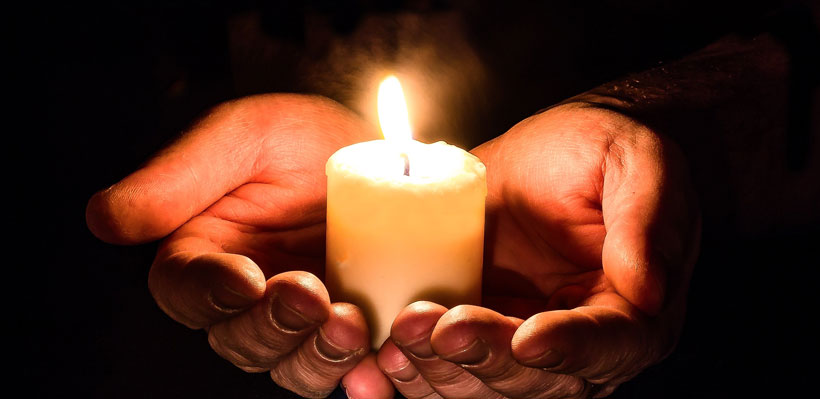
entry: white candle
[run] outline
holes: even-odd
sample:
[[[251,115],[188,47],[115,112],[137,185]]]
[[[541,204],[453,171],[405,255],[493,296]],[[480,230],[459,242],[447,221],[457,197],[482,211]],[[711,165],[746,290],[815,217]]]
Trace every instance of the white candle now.
[[[393,319],[403,307],[417,300],[429,300],[450,307],[460,304],[480,304],[486,186],[484,166],[478,158],[461,149],[443,142],[425,144],[411,139],[406,109],[398,80],[389,77],[381,86],[379,96],[380,123],[387,139],[359,143],[343,148],[330,157],[325,168],[328,178],[327,203],[327,251],[326,284],[332,300],[354,303],[362,309],[368,321],[374,350],[378,348],[389,335]],[[406,139],[390,137],[390,133],[406,134]]]

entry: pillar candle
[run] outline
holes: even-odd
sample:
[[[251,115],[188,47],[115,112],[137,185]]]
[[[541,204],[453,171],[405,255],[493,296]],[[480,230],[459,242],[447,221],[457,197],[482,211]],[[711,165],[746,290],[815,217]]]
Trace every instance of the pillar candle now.
[[[341,149],[331,156],[326,165],[327,183],[327,235],[326,282],[332,301],[350,302],[362,308],[369,325],[373,348],[377,350],[389,335],[393,320],[403,307],[417,300],[428,300],[450,307],[460,304],[480,304],[484,229],[484,214],[486,191],[485,167],[477,157],[457,147],[441,142],[426,144],[410,139],[387,139],[359,143]],[[399,129],[409,131],[405,109],[399,113]],[[384,116],[383,94],[380,89],[379,113]],[[396,120],[388,122],[382,117],[381,126],[396,125]],[[404,107],[403,96],[399,105],[390,105]]]

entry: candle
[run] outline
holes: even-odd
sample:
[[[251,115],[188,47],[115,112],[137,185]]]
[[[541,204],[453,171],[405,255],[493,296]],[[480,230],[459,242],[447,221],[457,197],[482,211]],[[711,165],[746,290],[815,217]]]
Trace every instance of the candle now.
[[[386,139],[359,143],[340,149],[327,161],[327,245],[326,284],[332,300],[354,303],[362,309],[370,327],[373,348],[377,349],[389,335],[393,320],[402,308],[416,300],[429,300],[450,307],[460,304],[480,304],[486,187],[485,167],[477,157],[457,147],[441,142],[427,144],[412,140],[405,102],[398,80],[390,76],[380,85],[378,101],[380,123]]]

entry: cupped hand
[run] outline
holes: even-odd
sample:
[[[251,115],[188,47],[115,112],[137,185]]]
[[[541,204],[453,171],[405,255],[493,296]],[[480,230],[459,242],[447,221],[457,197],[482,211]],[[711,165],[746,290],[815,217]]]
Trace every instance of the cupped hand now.
[[[674,348],[682,325],[689,279],[698,251],[701,220],[684,161],[676,146],[638,122],[619,113],[587,103],[568,103],[528,118],[503,135],[472,151],[487,165],[488,191],[483,306],[459,306],[449,310],[433,303],[421,302],[408,306],[394,321],[390,337],[378,354],[378,364],[407,398],[576,398],[608,396],[619,385],[668,355]]]
[[[87,209],[87,222],[92,232],[104,241],[117,244],[137,244],[164,238],[149,274],[149,287],[160,308],[175,320],[189,327],[207,329],[210,344],[217,353],[249,373],[269,370],[274,382],[305,397],[327,397],[347,371],[366,383],[374,397],[392,396],[393,389],[385,378],[370,371],[377,370],[369,348],[369,333],[361,311],[351,304],[331,303],[323,283],[315,276],[324,276],[325,162],[334,151],[352,143],[377,138],[374,129],[341,106],[321,97],[290,95],[268,95],[245,98],[216,107],[192,129],[134,173],[90,199]]]

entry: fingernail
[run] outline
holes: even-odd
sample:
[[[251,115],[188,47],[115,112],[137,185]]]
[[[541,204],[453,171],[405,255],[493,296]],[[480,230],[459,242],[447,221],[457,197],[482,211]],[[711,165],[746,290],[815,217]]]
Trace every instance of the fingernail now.
[[[432,348],[430,341],[431,333],[422,338],[409,344],[405,345],[398,345],[406,350],[410,353],[410,354],[418,359],[423,360],[427,360],[435,358],[435,353]]]
[[[471,365],[478,364],[487,359],[490,353],[489,347],[482,339],[478,338],[468,345],[447,355],[442,355],[441,358],[453,362],[465,365]]]
[[[398,369],[392,370],[385,370],[386,373],[391,377],[401,382],[406,382],[410,381],[418,375],[417,371],[412,367],[410,367],[411,363],[407,361],[399,365]]]
[[[300,332],[319,323],[306,317],[295,309],[288,305],[278,296],[272,300],[272,315],[274,322],[280,326],[283,330],[294,332]]]
[[[549,349],[543,354],[526,363],[538,365],[538,366],[544,368],[553,368],[558,366],[564,361],[564,357],[561,353],[553,349]]]
[[[243,293],[243,290],[247,290],[249,288],[245,286],[235,288],[225,284],[220,284],[212,290],[212,297],[215,305],[226,310],[232,310],[241,309],[251,305],[255,302],[255,299],[249,295]]]
[[[334,362],[346,360],[357,352],[355,349],[347,349],[335,343],[326,335],[321,327],[320,327],[314,343],[318,354],[328,360]]]

